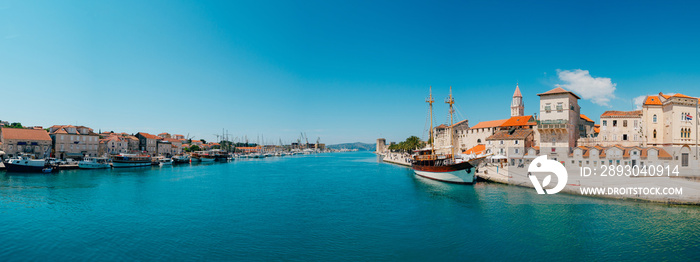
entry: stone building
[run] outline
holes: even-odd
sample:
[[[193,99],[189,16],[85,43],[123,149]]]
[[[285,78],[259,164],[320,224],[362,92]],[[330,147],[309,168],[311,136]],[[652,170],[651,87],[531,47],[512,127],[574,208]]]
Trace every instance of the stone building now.
[[[674,146],[679,147],[687,145],[695,146],[697,144],[698,130],[698,98],[691,97],[681,94],[667,95],[660,93],[656,95],[647,96],[642,108],[642,119],[643,125],[642,132],[646,146]]]
[[[45,158],[50,156],[52,140],[48,133],[44,130],[40,129],[32,129],[12,128],[2,127],[0,130],[0,149],[5,153],[5,157],[8,158],[14,157],[21,153],[24,154],[28,154],[36,158]]]
[[[569,155],[569,149],[575,147],[577,141],[580,137],[580,132],[579,123],[581,118],[580,113],[580,107],[578,104],[579,96],[560,87],[556,88],[540,94],[540,117],[537,127],[540,137],[539,145],[541,149],[542,154],[549,154],[554,160],[558,157]]]
[[[138,138],[139,142],[139,151],[142,151],[152,156],[156,156],[158,153],[158,148],[157,142],[160,138],[157,136],[147,133],[143,132],[139,132],[136,136]]]
[[[53,146],[53,154],[56,158],[61,159],[71,158],[76,159],[81,159],[85,156],[89,156],[94,157],[98,155],[99,139],[99,135],[93,132],[93,129],[83,126],[61,125],[54,125],[49,128],[49,134],[52,140]]]

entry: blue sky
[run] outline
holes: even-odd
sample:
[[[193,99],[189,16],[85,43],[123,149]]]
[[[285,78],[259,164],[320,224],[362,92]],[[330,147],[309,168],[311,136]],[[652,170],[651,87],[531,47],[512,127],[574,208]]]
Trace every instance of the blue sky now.
[[[442,102],[452,85],[460,119],[467,118],[471,123],[509,117],[510,100],[517,82],[524,96],[526,114],[536,113],[539,101],[536,95],[560,84],[581,89],[590,96],[580,102],[583,112],[597,121],[604,110],[635,110],[634,97],[668,91],[700,97],[697,87],[700,82],[700,20],[696,17],[697,3],[562,1],[530,3],[523,1],[434,2],[388,1],[18,1],[0,0],[0,119],[29,125],[78,124],[102,130],[182,133],[211,140],[225,128],[235,137],[247,136],[253,143],[263,136],[269,143],[290,142],[304,132],[314,141],[319,136],[324,143],[372,142],[380,136],[396,142],[414,134],[426,138],[427,105],[423,102],[431,85],[437,101]],[[448,119],[446,105],[437,103],[435,121],[440,124]]]

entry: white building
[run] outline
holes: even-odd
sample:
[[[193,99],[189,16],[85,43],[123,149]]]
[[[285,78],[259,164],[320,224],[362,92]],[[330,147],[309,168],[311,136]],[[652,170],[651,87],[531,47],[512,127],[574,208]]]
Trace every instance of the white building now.
[[[642,133],[642,110],[637,110],[635,111],[607,111],[602,114],[600,118],[600,132],[597,138],[598,143],[596,144],[605,147],[619,145],[624,147],[639,146],[643,146],[644,140]]]
[[[659,92],[659,95],[647,96],[642,108],[642,120],[644,128],[641,130],[647,146],[673,146],[696,145],[698,126],[698,99],[680,94],[670,95],[665,95]]]

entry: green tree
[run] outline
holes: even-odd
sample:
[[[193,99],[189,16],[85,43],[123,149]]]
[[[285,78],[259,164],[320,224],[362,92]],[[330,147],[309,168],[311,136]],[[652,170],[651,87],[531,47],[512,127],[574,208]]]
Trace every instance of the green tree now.
[[[19,122],[15,122],[11,123],[8,127],[13,128],[23,128],[22,124]]]
[[[389,149],[393,151],[408,152],[412,152],[412,151],[423,147],[424,146],[424,142],[423,142],[416,136],[411,136],[404,141],[389,146]]]

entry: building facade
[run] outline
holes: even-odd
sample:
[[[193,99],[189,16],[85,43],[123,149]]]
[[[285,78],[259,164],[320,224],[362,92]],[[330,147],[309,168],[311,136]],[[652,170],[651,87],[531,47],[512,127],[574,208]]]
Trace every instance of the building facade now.
[[[668,95],[661,93],[647,97],[642,107],[642,119],[643,125],[642,132],[646,145],[651,146],[674,146],[679,147],[687,145],[696,145],[698,133],[698,98],[691,97],[680,94]]]
[[[156,136],[148,133],[140,132],[135,136],[138,138],[139,142],[139,151],[142,151],[148,154],[148,155],[155,156],[158,154],[158,146],[157,142],[160,138]]]
[[[89,156],[93,157],[98,156],[99,138],[98,134],[94,133],[92,129],[84,126],[60,125],[54,125],[49,128],[49,134],[52,140],[53,146],[53,154],[56,158],[61,159],[71,158],[76,159],[81,159],[85,156]]]
[[[50,156],[52,140],[48,133],[44,130],[40,129],[34,129],[12,128],[2,127],[0,130],[0,149],[5,153],[5,157],[9,158],[17,156],[19,154],[27,154],[36,158],[45,158]]]
[[[569,148],[575,147],[577,141],[580,137],[579,127],[580,115],[580,108],[578,104],[580,97],[575,94],[560,87],[559,87],[537,95],[540,96],[540,117],[537,127],[540,137],[539,145],[543,154],[552,155],[554,159],[563,156],[567,156],[569,152]]]

